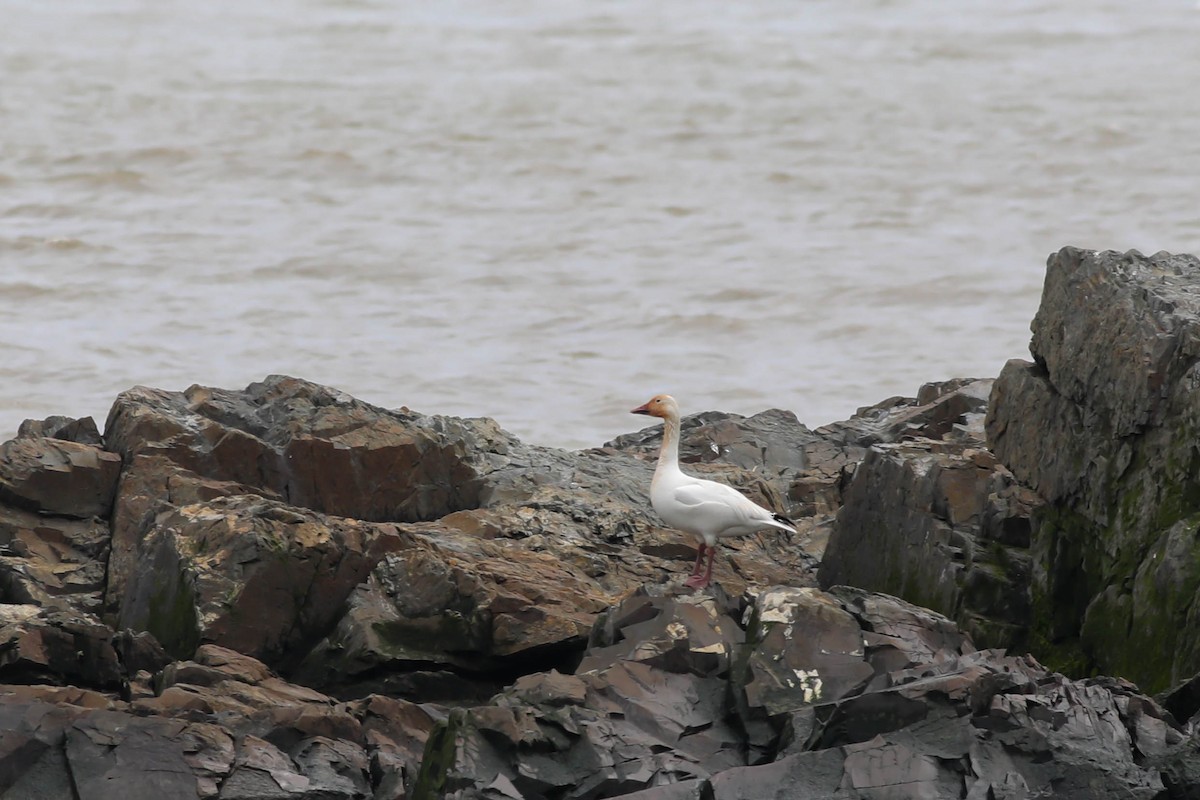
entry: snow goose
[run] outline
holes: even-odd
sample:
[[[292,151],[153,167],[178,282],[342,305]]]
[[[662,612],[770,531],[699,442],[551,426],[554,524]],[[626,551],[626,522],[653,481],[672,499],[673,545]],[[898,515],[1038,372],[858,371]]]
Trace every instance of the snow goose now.
[[[692,574],[685,583],[694,589],[707,586],[711,578],[716,543],[719,538],[743,535],[770,528],[796,532],[789,520],[755,503],[730,486],[685,474],[679,467],[678,456],[680,429],[679,408],[674,398],[661,393],[630,412],[657,417],[663,420],[663,439],[650,493],[652,506],[667,525],[698,537],[700,544]],[[700,569],[707,552],[707,567],[702,573]]]

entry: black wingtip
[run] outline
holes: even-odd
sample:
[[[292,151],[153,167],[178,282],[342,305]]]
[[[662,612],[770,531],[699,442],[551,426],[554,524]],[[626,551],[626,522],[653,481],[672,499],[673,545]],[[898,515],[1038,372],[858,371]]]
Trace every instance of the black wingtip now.
[[[796,525],[793,521],[782,515],[777,513],[773,513],[772,518],[778,522],[794,527]]]

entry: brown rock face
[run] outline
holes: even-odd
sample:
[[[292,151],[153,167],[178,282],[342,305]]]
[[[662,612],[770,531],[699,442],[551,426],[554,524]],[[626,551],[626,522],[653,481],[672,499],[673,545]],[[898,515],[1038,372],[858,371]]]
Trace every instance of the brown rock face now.
[[[334,626],[346,598],[386,553],[400,549],[403,541],[395,527],[317,515],[254,496],[234,496],[182,507],[161,517],[141,547],[141,558],[122,599],[120,626],[152,632],[174,655],[186,656],[201,642],[210,642],[283,665]]]
[[[407,526],[404,548],[388,554],[348,599],[348,607],[334,631],[311,652],[296,674],[299,679],[317,686],[343,683],[343,693],[355,695],[370,691],[386,691],[404,696],[424,696],[451,703],[464,691],[464,682],[475,682],[481,692],[494,681],[492,674],[521,671],[534,659],[542,663],[569,662],[586,640],[594,617],[613,600],[580,569],[548,553],[530,551],[508,540],[482,540],[454,530],[425,526]],[[403,673],[415,669],[428,675],[414,687]]]
[[[210,645],[199,648],[194,661],[172,663],[160,674],[157,694],[125,704],[94,692],[0,685],[0,793],[7,797],[111,797],[113,785],[122,786],[121,798],[230,798],[234,800],[294,797],[351,799],[402,797],[415,776],[426,738],[437,720],[421,707],[384,697],[370,697],[353,704],[338,704],[314,691],[282,681],[262,663],[238,653]]]
[[[415,690],[375,679],[395,665],[447,675],[483,675],[533,657],[568,658],[582,647],[595,615],[619,596],[648,581],[666,581],[693,557],[693,541],[658,526],[647,501],[656,431],[629,445],[639,458],[614,446],[575,454],[524,445],[487,420],[460,420],[378,409],[327,388],[275,376],[240,393],[195,387],[182,394],[140,388],[121,394],[110,415],[106,440],[127,459],[115,506],[106,600],[124,626],[151,631],[180,658],[205,641],[236,648],[288,671],[303,662],[305,678],[327,688],[345,680],[348,695],[384,685],[405,694]],[[789,488],[804,477],[805,456],[790,444],[819,440],[788,415],[776,411],[747,420],[714,414],[701,426],[688,425],[688,448],[707,454],[694,468],[739,484],[761,501],[786,510]],[[753,584],[810,580],[811,556],[769,535],[728,543],[715,572],[732,592]],[[439,518],[438,525],[380,522]],[[712,461],[722,451],[733,463]],[[316,653],[303,650],[321,639]]]
[[[279,500],[278,496],[264,488],[202,477],[161,455],[140,455],[135,456],[127,463],[119,484],[112,521],[111,552],[109,558],[105,605],[112,612],[118,611],[131,577],[143,557],[142,542],[156,527],[159,515],[181,507],[209,502],[223,497],[241,495],[257,495],[269,500]]]
[[[28,603],[61,610],[75,609],[93,613],[100,610],[105,581],[105,561],[109,544],[109,531],[101,521],[46,516],[0,505],[0,574],[0,600],[11,603]]]
[[[121,467],[121,457],[91,445],[39,437],[22,437],[0,444],[0,501],[36,512],[86,519],[93,517],[108,517]]]
[[[973,635],[987,645],[1024,648],[1030,619],[1029,588],[1030,515],[1043,503],[1035,493],[1021,486],[977,443],[951,444],[919,439],[899,444],[877,446],[868,453],[849,488],[820,571],[821,585],[853,584],[896,595],[953,617]]]
[[[139,387],[121,394],[109,415],[105,436],[111,447],[131,459],[138,455],[159,455],[203,478],[253,487],[262,492],[320,512],[371,521],[413,521],[434,519],[454,511],[479,505],[479,477],[487,467],[490,447],[501,453],[512,439],[491,422],[432,417],[374,407],[328,388],[290,378],[276,376],[238,392],[194,386],[182,394]]]
[[[44,437],[103,447],[103,441],[93,419],[88,417],[78,419],[59,415],[55,415],[41,420],[26,419],[18,428],[17,438],[34,437]]]

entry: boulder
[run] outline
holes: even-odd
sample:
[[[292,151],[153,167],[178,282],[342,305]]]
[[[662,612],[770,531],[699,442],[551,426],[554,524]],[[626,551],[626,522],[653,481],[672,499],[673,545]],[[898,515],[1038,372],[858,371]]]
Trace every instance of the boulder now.
[[[871,447],[849,485],[819,572],[821,586],[849,584],[895,595],[950,616],[984,646],[1020,649],[1028,647],[1031,514],[1043,504],[1039,495],[1020,485],[975,436],[948,442],[924,437]]]
[[[112,631],[93,617],[81,613],[43,609],[36,605],[0,605],[0,683],[21,684],[77,685],[108,690],[119,690],[125,678],[114,647]]]
[[[425,758],[413,792],[413,798],[506,796],[513,798],[551,796],[567,798],[613,797],[658,784],[704,778],[744,762],[737,733],[727,720],[728,712],[721,679],[665,672],[634,662],[619,662],[605,669],[574,677],[543,673],[524,677],[485,707],[455,710],[430,735]]]
[[[17,438],[34,437],[46,437],[99,447],[103,447],[103,441],[93,417],[74,418],[58,415],[54,415],[41,420],[25,419],[18,428]]]
[[[579,453],[526,445],[486,420],[459,420],[377,408],[315,384],[277,376],[238,392],[195,387],[180,393],[137,388],[117,398],[104,440],[123,460],[110,525],[0,505],[0,650],[0,795],[97,797],[116,784],[132,795],[228,798],[637,797],[647,799],[779,796],[866,797],[1185,796],[1198,781],[1191,716],[1200,693],[1186,683],[1164,700],[1180,721],[1126,681],[1071,679],[977,642],[1020,641],[1024,574],[1039,568],[1035,519],[1046,511],[981,445],[987,381],[953,381],[861,410],[853,419],[812,431],[778,409],[749,417],[706,412],[684,420],[683,452],[691,471],[730,482],[759,501],[802,519],[795,537],[767,534],[722,542],[712,587],[696,592],[680,584],[694,555],[694,541],[660,525],[646,497],[661,434],[656,426]],[[888,562],[905,592],[921,591],[945,606],[946,616],[882,593],[833,584],[816,590],[813,567],[844,501],[826,560],[873,580],[869,560]],[[1183,517],[1166,525],[1142,584],[1185,590],[1189,530]],[[93,614],[102,585],[113,630]],[[58,431],[49,421],[26,438]]]
[[[579,453],[525,445],[487,420],[461,420],[376,408],[322,386],[275,375],[240,392],[194,387],[181,394],[139,387],[121,394],[110,413],[105,437],[128,463],[117,493],[107,599],[109,610],[116,611],[135,566],[150,557],[144,547],[163,515],[225,496],[251,494],[328,514],[369,521],[436,521],[478,538],[520,540],[520,548],[551,554],[588,572],[607,596],[679,574],[694,555],[693,539],[662,527],[647,502],[657,431],[645,432],[641,438]],[[732,460],[698,464],[694,468],[737,484],[761,501],[787,511],[785,495],[796,480],[802,480],[804,457],[792,448],[793,441],[820,440],[782,412],[763,415],[764,425],[714,424],[695,429],[689,445],[727,453]],[[762,585],[805,578],[816,564],[810,554],[763,534],[727,544],[715,572],[736,593],[750,583]],[[768,435],[788,437],[768,445]]]
[[[35,512],[84,519],[109,517],[121,468],[121,456],[92,445],[51,438],[26,436],[0,444],[0,501]]]
[[[1196,632],[1196,587],[1200,585],[1200,563],[1192,555],[1200,523],[1200,274],[1200,261],[1193,256],[1085,251],[1067,248],[1050,257],[1041,305],[1033,323],[1032,362],[1009,361],[995,384],[987,420],[988,443],[1003,464],[1048,502],[1034,517],[1031,547],[1032,647],[1057,666],[1083,672],[1100,671],[1125,676],[1154,692],[1200,672],[1200,640]]]
[[[404,545],[385,556],[352,594],[336,629],[311,652],[296,674],[299,680],[318,686],[342,686],[341,695],[386,689],[404,697],[406,672],[449,670],[490,683],[489,674],[520,672],[527,663],[571,663],[586,642],[594,617],[615,599],[598,587],[581,568],[548,553],[534,551],[507,539],[486,540],[435,526],[404,526]],[[392,682],[388,685],[372,685],[372,679],[387,674]],[[447,682],[450,692],[460,691],[462,679]]]
[[[159,455],[207,479],[250,486],[299,506],[325,513],[372,521],[430,521],[457,510],[479,506],[480,478],[515,440],[491,421],[422,416],[408,411],[390,411],[366,404],[336,390],[284,376],[273,376],[240,392],[194,386],[182,393],[137,387],[121,394],[110,411],[104,435],[110,446],[129,460],[138,455]]]
[[[404,543],[396,527],[322,515],[255,496],[220,497],[164,513],[141,546],[141,554],[120,604],[119,627],[149,631],[176,657],[188,657],[200,643],[216,643],[283,667],[295,662],[336,623],[346,599],[386,553],[400,549]]]
[[[112,521],[105,598],[106,612],[117,614],[132,574],[144,557],[142,544],[163,515],[182,507],[204,503],[220,498],[241,495],[256,495],[268,500],[283,500],[277,494],[260,487],[202,477],[163,456],[138,454],[127,461],[118,486]]]
[[[644,586],[598,616],[591,632],[587,654],[577,668],[582,673],[598,671],[620,661],[643,663],[665,671],[709,677],[727,675],[737,651],[744,640],[743,630],[737,621],[743,613],[741,599],[727,597],[720,584],[707,591],[687,594],[672,588]]]
[[[596,613],[638,586],[683,577],[695,553],[692,539],[660,526],[646,499],[657,445],[657,430],[579,454],[525,445],[487,420],[458,420],[376,408],[312,383],[276,376],[239,392],[193,387],[183,394],[138,388],[120,395],[110,415],[105,437],[128,464],[117,493],[105,599],[120,626],[151,631],[176,657],[187,657],[198,643],[211,642],[242,649],[290,673],[302,660],[304,679],[347,698],[384,690],[412,697],[441,686],[450,697],[463,690],[464,669],[481,694],[496,691],[488,670],[511,671],[526,659],[550,658],[565,667],[579,656]],[[728,480],[766,504],[786,510],[785,494],[808,474],[799,443],[823,441],[784,412],[767,412],[748,421],[709,413],[701,426],[689,421],[689,447],[709,455],[693,468]],[[387,540],[392,557],[376,569],[381,551],[335,578],[336,592],[320,588],[320,614],[293,628],[298,599],[287,596],[315,563],[305,544],[282,559],[265,557],[271,548],[287,550],[299,523],[329,529],[352,528]],[[716,579],[736,594],[753,585],[812,581],[813,556],[776,535],[764,534],[725,543],[715,569]],[[371,520],[439,518],[436,524],[409,522],[371,528]],[[345,545],[334,535],[322,559]],[[373,576],[351,596],[350,576],[360,580]]]
[[[106,786],[136,782],[139,771],[157,773],[144,785],[128,789],[132,797],[309,798],[403,798],[414,779],[427,736],[441,715],[437,710],[374,695],[352,704],[338,704],[327,696],[284,681],[261,662],[228,649],[207,645],[199,647],[194,661],[170,663],[158,677],[156,695],[127,704],[95,691],[66,688],[0,685],[0,794],[6,797],[107,797]],[[58,778],[70,775],[78,793],[72,795],[69,786]]]

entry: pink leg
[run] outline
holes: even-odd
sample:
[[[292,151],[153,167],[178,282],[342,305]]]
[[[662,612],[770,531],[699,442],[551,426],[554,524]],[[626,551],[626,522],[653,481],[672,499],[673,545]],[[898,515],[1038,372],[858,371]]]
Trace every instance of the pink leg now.
[[[692,575],[685,581],[685,585],[694,588],[702,588],[708,585],[711,576],[713,557],[715,554],[715,547],[710,547],[703,543],[701,543],[698,553],[696,563]],[[702,575],[701,572],[701,562],[706,551],[708,555],[707,571]]]
[[[693,569],[691,575],[693,577],[700,575],[703,558],[707,547],[705,543],[701,542],[698,547],[697,554]]]
[[[707,586],[711,579],[715,554],[715,547],[710,547],[708,554],[708,562],[706,571],[703,580],[703,586]]]

